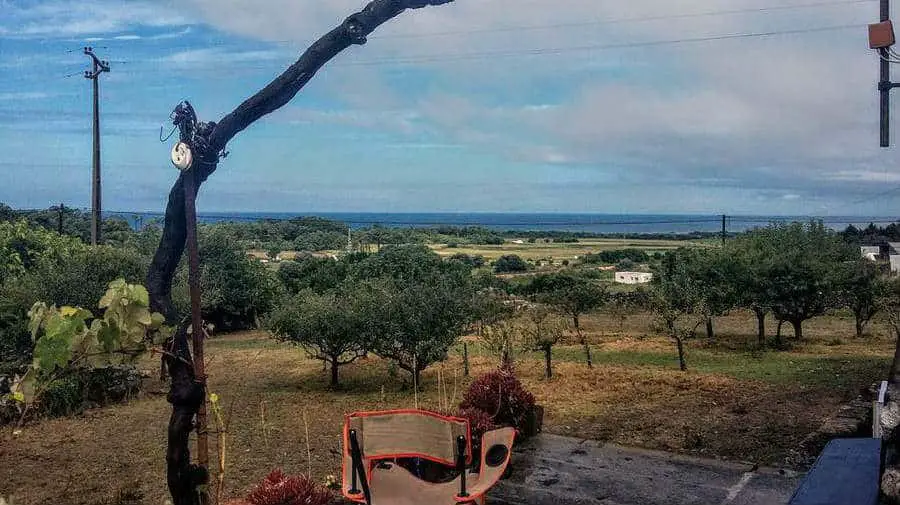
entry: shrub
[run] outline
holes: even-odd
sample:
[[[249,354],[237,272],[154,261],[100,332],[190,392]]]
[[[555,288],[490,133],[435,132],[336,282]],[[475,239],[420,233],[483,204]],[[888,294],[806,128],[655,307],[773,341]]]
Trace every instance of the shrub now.
[[[29,293],[34,297],[29,303],[39,300],[59,306],[65,305],[82,307],[92,311],[95,315],[99,315],[98,300],[104,295],[111,281],[122,278],[131,283],[142,283],[148,267],[148,259],[133,251],[106,246],[78,249],[57,261],[44,263],[27,277],[25,285],[30,287]]]
[[[201,298],[203,317],[217,328],[227,331],[254,328],[258,326],[258,319],[272,309],[280,293],[282,287],[274,273],[259,261],[249,258],[237,244],[220,231],[200,236]],[[189,314],[189,293],[187,268],[181,268],[176,277],[176,284],[173,290],[173,301],[181,314]]]
[[[31,354],[33,343],[27,327],[27,311],[24,307],[10,299],[5,298],[6,293],[0,293],[0,377],[13,375],[21,372],[23,367],[31,360]]]
[[[279,468],[271,472],[256,488],[251,491],[247,498],[248,502],[253,505],[330,505],[335,503],[335,498],[329,490],[304,475],[289,476],[284,474]]]
[[[485,258],[480,255],[470,255],[463,253],[457,253],[448,258],[452,261],[457,261],[466,265],[471,268],[477,268],[482,267],[485,263]]]
[[[504,255],[497,259],[494,264],[494,271],[498,273],[524,272],[528,270],[528,264],[520,257],[516,255]]]
[[[473,460],[477,460],[480,455],[482,436],[487,432],[497,428],[491,415],[484,411],[477,408],[470,407],[466,408],[460,408],[456,415],[458,417],[467,419],[469,422],[472,440]]]
[[[532,410],[535,404],[534,396],[526,390],[510,369],[499,369],[480,376],[472,383],[466,392],[460,405],[460,409],[478,409],[490,415],[494,423],[499,426],[511,426],[520,432],[525,424],[527,417]]]

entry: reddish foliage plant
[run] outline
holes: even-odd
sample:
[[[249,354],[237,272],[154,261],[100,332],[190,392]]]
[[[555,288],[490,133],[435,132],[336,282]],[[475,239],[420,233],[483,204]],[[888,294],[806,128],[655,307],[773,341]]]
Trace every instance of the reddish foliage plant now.
[[[247,501],[253,505],[331,505],[335,502],[333,494],[327,489],[313,481],[304,475],[292,476],[285,475],[280,469],[275,469],[247,496]]]
[[[535,402],[533,395],[526,390],[510,369],[501,369],[484,374],[476,379],[470,386],[464,396],[460,408],[464,410],[476,409],[487,413],[496,426],[511,426],[521,431],[529,414],[533,409]]]

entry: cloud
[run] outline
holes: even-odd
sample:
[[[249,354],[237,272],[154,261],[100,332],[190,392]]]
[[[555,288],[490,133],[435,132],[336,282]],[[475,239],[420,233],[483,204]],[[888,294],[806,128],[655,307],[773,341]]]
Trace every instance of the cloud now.
[[[33,100],[44,99],[53,96],[49,93],[43,92],[0,92],[0,101],[12,101]]]
[[[121,32],[135,26],[154,27],[166,27],[187,25],[190,21],[175,9],[167,7],[164,3],[135,0],[125,2],[109,0],[85,0],[77,2],[51,0],[45,2],[20,5],[10,2],[3,2],[4,15],[0,23],[0,36],[22,38],[56,38]]]
[[[488,4],[459,0],[453,4],[409,13],[378,30],[367,47],[335,63],[326,84],[344,83],[347,89],[335,93],[360,112],[376,109],[370,104],[384,102],[419,116],[416,126],[516,161],[562,165],[593,170],[613,184],[691,185],[770,194],[774,199],[811,201],[820,196],[846,201],[900,178],[897,153],[877,147],[876,57],[865,48],[865,25],[876,13],[870,3],[793,8],[789,5],[738,0],[715,10],[702,0],[627,2],[569,0],[564,7],[537,0],[497,0]],[[300,44],[333,26],[360,3],[347,0],[318,4],[283,1],[253,12],[238,2],[193,1],[193,5],[208,22],[243,35]],[[371,70],[366,81],[347,77],[364,75],[347,64],[383,63],[384,68],[411,68],[429,75],[428,87],[384,92],[387,71]],[[454,54],[495,54],[477,59],[453,59]],[[517,53],[560,49],[545,56],[526,56]],[[686,41],[645,46],[639,44],[655,41]],[[723,40],[693,42],[689,40],[713,37]],[[708,16],[711,11],[742,11]],[[633,20],[603,24],[601,20]],[[547,29],[516,29],[543,25]],[[576,68],[590,63],[591,71]]]

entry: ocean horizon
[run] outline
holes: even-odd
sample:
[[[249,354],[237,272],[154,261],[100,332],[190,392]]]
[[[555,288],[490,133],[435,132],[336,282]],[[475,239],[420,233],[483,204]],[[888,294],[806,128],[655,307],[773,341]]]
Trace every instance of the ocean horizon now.
[[[496,231],[562,231],[604,234],[655,234],[666,233],[683,234],[695,232],[721,232],[723,215],[701,214],[619,214],[597,213],[530,213],[448,212],[397,213],[383,212],[202,212],[198,214],[198,221],[205,223],[237,221],[284,220],[300,217],[317,217],[343,222],[356,229],[374,226],[399,227],[479,226]],[[878,216],[803,216],[725,215],[725,227],[728,232],[739,232],[776,222],[820,220],[827,226],[836,230],[843,230],[849,225],[864,227],[870,224],[883,225],[898,222],[897,218]],[[135,228],[163,218],[162,212],[143,212],[109,211],[104,216],[123,218]]]

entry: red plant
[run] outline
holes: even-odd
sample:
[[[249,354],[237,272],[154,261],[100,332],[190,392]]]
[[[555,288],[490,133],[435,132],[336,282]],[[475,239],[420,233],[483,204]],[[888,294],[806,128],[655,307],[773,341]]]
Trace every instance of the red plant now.
[[[252,505],[333,505],[334,497],[330,491],[304,475],[290,476],[285,475],[280,469],[275,469],[247,496],[247,501]]]
[[[510,369],[500,369],[480,376],[472,383],[464,395],[460,408],[464,410],[475,409],[480,410],[488,414],[496,426],[511,426],[521,431],[529,414],[533,409],[535,402],[533,395],[526,390]]]
[[[497,428],[490,414],[476,408],[470,407],[468,408],[460,408],[456,415],[458,417],[467,419],[469,423],[473,445],[480,444],[482,436],[487,432]]]

